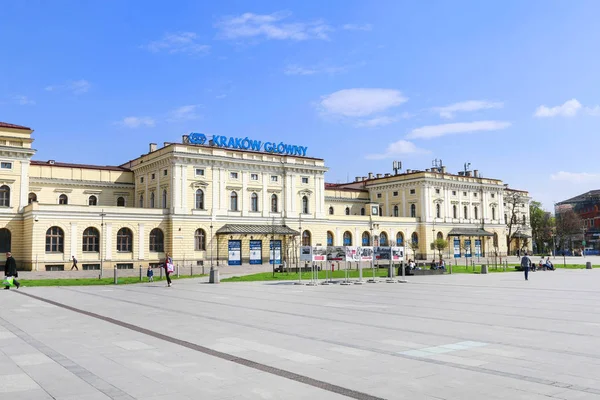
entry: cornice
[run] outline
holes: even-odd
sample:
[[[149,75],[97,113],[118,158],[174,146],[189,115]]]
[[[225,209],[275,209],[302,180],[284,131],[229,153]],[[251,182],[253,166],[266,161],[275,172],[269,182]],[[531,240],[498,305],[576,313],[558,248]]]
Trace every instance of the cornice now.
[[[54,186],[88,187],[103,187],[110,188],[133,189],[135,187],[134,183],[119,183],[96,181],[73,180],[61,179],[50,178],[30,177],[29,181],[30,185],[35,184],[35,185]]]

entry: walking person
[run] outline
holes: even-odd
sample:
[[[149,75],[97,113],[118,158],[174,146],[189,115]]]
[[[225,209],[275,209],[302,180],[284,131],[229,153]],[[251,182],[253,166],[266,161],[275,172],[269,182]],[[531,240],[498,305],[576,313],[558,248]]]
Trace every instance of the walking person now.
[[[529,269],[531,265],[531,260],[528,256],[526,252],[525,252],[521,260],[521,267],[523,268],[525,277],[525,280],[528,280],[528,277]]]
[[[148,282],[153,282],[153,277],[154,273],[151,267],[152,266],[148,266],[147,273]]]
[[[12,283],[18,288],[20,287],[20,283],[17,281],[18,273],[16,267],[16,262],[11,253],[7,251],[6,255],[6,259],[5,270],[4,270],[6,278],[12,278]],[[6,285],[4,289],[6,290],[10,289],[10,285]]]
[[[166,280],[167,278],[168,287],[171,287],[172,283],[170,276],[170,274],[174,272],[174,268],[172,259],[169,254],[168,252],[166,255],[165,266]]]
[[[72,259],[73,262],[71,270],[75,269],[78,270],[77,261],[77,260],[73,254]]]

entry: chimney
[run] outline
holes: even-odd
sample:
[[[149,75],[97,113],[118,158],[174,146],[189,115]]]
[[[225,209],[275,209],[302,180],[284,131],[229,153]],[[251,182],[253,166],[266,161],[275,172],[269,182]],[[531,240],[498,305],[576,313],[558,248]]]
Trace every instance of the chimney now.
[[[479,172],[478,170],[474,170],[473,174],[474,172],[474,177],[477,177],[475,178],[479,177]]]
[[[149,146],[149,152],[153,152],[156,151],[157,145],[156,143],[150,143]]]
[[[170,143],[171,142],[164,142],[163,145],[163,147],[167,147]]]
[[[360,176],[356,176],[355,178],[355,182],[360,182],[361,181],[361,177]]]
[[[55,164],[55,160],[48,160],[48,164],[53,165]]]
[[[368,174],[368,179],[373,179],[373,174],[374,173],[370,172]]]
[[[412,172],[412,170],[410,169],[406,169],[406,172],[407,174]]]
[[[381,173],[377,173],[376,176],[377,178],[381,178],[382,176],[382,174]]]
[[[386,173],[385,172],[384,177],[388,177],[392,174],[389,173]]]
[[[426,169],[425,172],[430,172],[430,169]]]
[[[465,176],[470,177],[471,175],[471,171],[465,171]]]
[[[444,174],[446,173],[446,168],[447,167],[443,166],[441,168],[441,173]]]

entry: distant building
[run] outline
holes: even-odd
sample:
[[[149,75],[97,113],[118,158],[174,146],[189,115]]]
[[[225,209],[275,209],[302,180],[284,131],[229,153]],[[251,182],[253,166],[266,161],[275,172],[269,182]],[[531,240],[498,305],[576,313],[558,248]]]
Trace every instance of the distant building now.
[[[560,202],[555,205],[555,214],[557,215],[568,210],[572,210],[581,218],[583,226],[582,233],[584,232],[585,248],[589,248],[600,249],[600,190],[592,190],[569,199]],[[577,242],[581,243],[582,235],[579,233]]]

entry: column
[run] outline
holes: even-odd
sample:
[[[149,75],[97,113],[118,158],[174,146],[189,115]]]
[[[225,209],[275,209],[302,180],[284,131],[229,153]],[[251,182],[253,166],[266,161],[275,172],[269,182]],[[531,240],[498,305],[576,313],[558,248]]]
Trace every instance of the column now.
[[[404,188],[402,190],[402,217],[406,217],[407,215],[406,195],[406,192]]]
[[[182,208],[181,187],[181,171],[178,165],[174,165],[172,172],[171,181],[171,202],[172,200],[171,208],[175,214],[184,212]],[[159,194],[162,201],[162,193]],[[158,174],[160,179],[160,170]]]
[[[139,222],[138,227],[138,258],[139,260],[143,260],[145,259],[144,254],[145,254],[144,249],[145,251],[145,233],[144,224]]]
[[[381,214],[384,216],[393,215],[393,212],[391,212],[391,208],[389,202],[389,191],[386,191],[385,194],[385,214]]]
[[[19,211],[20,213],[22,210],[22,208],[28,205],[29,182],[29,178],[28,169],[30,164],[30,160],[21,160],[21,167],[20,188]]]
[[[418,212],[418,213],[421,217],[421,222],[423,222],[427,221],[427,200],[426,189],[427,189],[424,185],[421,189],[421,196],[420,206]]]
[[[219,168],[219,197],[218,201],[220,213],[225,215],[230,206],[229,201],[229,195],[226,188],[226,181],[229,177],[226,170],[222,168]]]
[[[77,231],[77,223],[73,222],[71,222],[70,227],[70,244],[71,242],[70,251],[70,255],[65,254],[65,256],[70,258],[70,256],[76,255],[77,251],[77,236],[78,238]]]
[[[481,217],[485,224],[486,222],[487,224],[488,206],[488,196],[486,192],[482,190],[481,197],[482,195],[481,202],[481,207],[480,213],[481,211]]]
[[[260,209],[261,209],[262,215],[265,219],[269,217],[269,204],[270,206],[268,195],[268,182],[270,179],[270,175],[267,173],[263,173],[261,174],[262,184],[262,198],[259,205]]]
[[[104,253],[105,257],[103,257],[107,260],[111,260],[112,258],[112,247],[113,249],[112,240],[112,223],[105,223],[104,232],[104,242],[103,240],[104,246]]]
[[[452,215],[451,209],[451,205],[449,199],[450,188],[444,188],[444,210],[445,208],[444,215],[444,221],[446,221],[447,222]]]
[[[242,216],[248,216],[249,211],[250,207],[245,206],[249,203],[247,187],[248,185],[249,173],[246,171],[241,171],[242,190],[238,198],[238,202],[239,202],[238,206],[241,211]]]
[[[293,182],[296,176],[292,174],[286,174],[284,180],[285,184],[284,185],[284,190],[282,198],[283,203],[282,216],[285,218],[294,218],[295,216],[291,206],[292,204],[293,193],[291,189]]]
[[[343,246],[343,237],[340,236],[340,231],[339,227],[336,227],[335,234],[334,242],[333,245],[336,246]]]
[[[181,169],[180,176],[181,176],[180,183],[180,197],[181,199],[179,203],[183,213],[187,213],[188,208],[187,203],[187,193],[188,189],[187,178],[187,165],[181,165],[180,168]]]
[[[291,175],[290,196],[291,201],[290,203],[291,217],[296,217],[299,213],[299,211],[297,207],[297,200],[296,185],[297,175],[293,174]]]
[[[213,167],[211,171],[212,175],[212,194],[211,215],[215,215],[220,207],[219,202],[219,198],[220,184],[219,180],[220,174],[220,169]]]

